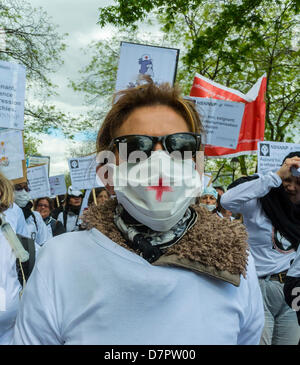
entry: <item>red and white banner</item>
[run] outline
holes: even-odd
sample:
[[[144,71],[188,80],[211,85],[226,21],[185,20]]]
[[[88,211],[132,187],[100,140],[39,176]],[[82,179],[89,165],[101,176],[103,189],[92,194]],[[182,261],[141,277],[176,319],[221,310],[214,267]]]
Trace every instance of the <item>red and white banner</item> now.
[[[240,130],[238,144],[236,149],[227,148],[209,145],[205,145],[205,155],[209,157],[230,157],[248,154],[257,154],[257,143],[264,140],[265,120],[265,102],[264,97],[266,89],[266,84],[267,80],[264,74],[249,91],[246,95],[237,90],[229,88],[206,78],[198,74],[196,74],[190,94],[190,96],[215,99],[226,100],[245,103],[245,108]]]

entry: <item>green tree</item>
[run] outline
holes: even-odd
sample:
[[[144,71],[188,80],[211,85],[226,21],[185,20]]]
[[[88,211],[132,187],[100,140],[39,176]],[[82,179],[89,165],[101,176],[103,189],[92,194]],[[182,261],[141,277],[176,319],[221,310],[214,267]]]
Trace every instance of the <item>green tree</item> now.
[[[64,40],[67,34],[60,34],[56,25],[54,25],[46,12],[41,8],[34,8],[25,0],[0,0],[0,60],[11,62],[16,62],[22,64],[26,67],[26,95],[24,115],[25,133],[27,137],[25,140],[25,149],[37,149],[39,144],[39,140],[36,136],[28,138],[31,133],[47,133],[50,128],[58,128],[64,132],[68,137],[72,138],[75,132],[81,129],[84,123],[88,128],[91,123],[83,118],[74,118],[70,115],[64,113],[49,103],[49,96],[56,94],[56,86],[51,82],[50,77],[51,73],[55,72],[62,63],[62,54],[66,47]]]
[[[247,92],[254,83],[265,72],[267,76],[266,109],[266,123],[265,140],[292,142],[299,132],[299,102],[300,98],[299,75],[299,37],[297,45],[297,39],[299,31],[299,18],[297,14],[297,0],[223,0],[217,1],[211,0],[175,0],[171,2],[164,0],[143,0],[138,2],[118,0],[117,5],[100,8],[99,23],[102,26],[109,24],[137,29],[138,23],[155,14],[167,39],[181,49],[181,60],[177,80],[186,92],[189,91],[195,71],[222,84]],[[249,166],[252,169],[256,159],[240,156],[241,174],[247,174]]]

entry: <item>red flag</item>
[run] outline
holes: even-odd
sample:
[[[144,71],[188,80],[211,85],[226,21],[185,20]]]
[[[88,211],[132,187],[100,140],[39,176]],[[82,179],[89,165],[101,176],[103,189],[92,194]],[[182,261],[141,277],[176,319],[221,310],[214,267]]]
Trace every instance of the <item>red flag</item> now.
[[[233,149],[208,145],[205,146],[205,155],[211,157],[229,157],[256,153],[257,149],[257,143],[264,140],[265,120],[265,102],[264,97],[266,89],[266,82],[267,80],[265,75],[260,78],[247,94],[244,94],[236,90],[224,86],[206,78],[198,74],[196,74],[190,94],[190,96],[199,97],[204,97],[245,103],[245,108],[240,130],[239,138],[237,148]]]

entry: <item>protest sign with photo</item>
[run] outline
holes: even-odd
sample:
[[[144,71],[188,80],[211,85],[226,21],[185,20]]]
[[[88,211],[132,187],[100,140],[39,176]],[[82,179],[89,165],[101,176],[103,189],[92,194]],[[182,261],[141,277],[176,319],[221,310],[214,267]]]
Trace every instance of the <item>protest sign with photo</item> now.
[[[245,107],[245,103],[234,102],[225,100],[197,97],[190,97],[195,101],[195,105],[198,112],[205,131],[203,135],[203,143],[206,145],[210,145],[224,147],[233,149],[237,147],[243,115]]]
[[[265,105],[264,96],[266,89],[266,77],[262,76],[249,91],[246,95],[237,90],[229,88],[206,78],[198,74],[196,74],[190,94],[190,96],[232,101],[245,104],[244,112],[239,135],[238,143],[236,148],[229,148],[210,145],[205,145],[205,155],[209,157],[230,157],[248,154],[255,154],[257,150],[257,143],[264,140],[265,118]]]
[[[258,143],[257,155],[258,165],[258,173],[264,173],[268,171],[277,171],[280,167],[284,158],[291,152],[300,151],[300,144],[281,142],[264,141]]]
[[[65,177],[62,173],[61,175],[57,175],[49,177],[49,181],[50,187],[51,196],[55,196],[62,195],[66,194],[67,191],[66,186]]]
[[[96,181],[96,173],[95,154],[87,156],[81,157],[76,157],[68,159],[69,170],[72,184],[72,188],[75,190],[87,189],[91,189],[95,187],[100,187]]]
[[[24,66],[19,64],[10,62],[0,61],[0,127],[6,128],[10,128],[22,130],[24,129],[24,107],[25,89],[26,71]]]
[[[47,164],[44,165],[31,167],[27,168],[27,176],[28,186],[30,190],[30,195],[32,199],[36,199],[42,197],[48,196],[48,198],[51,194],[50,191],[50,187],[48,175],[48,168]]]
[[[175,80],[179,53],[179,49],[170,48],[139,44],[127,42],[121,42],[119,62],[117,74],[116,91],[122,90],[137,86],[138,82],[138,78],[142,75],[149,75],[155,83],[160,84],[164,82],[169,82],[172,86]]]

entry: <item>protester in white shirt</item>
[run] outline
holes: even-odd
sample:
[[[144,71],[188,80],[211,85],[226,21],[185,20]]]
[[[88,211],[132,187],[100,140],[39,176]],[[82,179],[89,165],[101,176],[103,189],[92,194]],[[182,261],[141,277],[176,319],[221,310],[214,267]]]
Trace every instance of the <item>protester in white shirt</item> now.
[[[0,230],[0,345],[12,344],[13,334],[13,330],[18,309],[19,303],[19,295],[21,288],[21,286],[17,276],[16,262],[16,258],[9,243]],[[14,216],[12,212],[18,212],[18,209],[13,208],[13,186],[0,172],[0,213],[1,225],[2,225],[3,216],[6,222],[10,223],[13,230],[22,227],[21,220],[19,220],[18,213]],[[22,234],[27,232],[21,228]],[[9,214],[3,214],[5,213],[9,211]]]
[[[166,84],[157,86],[149,80],[146,84],[120,92],[98,134],[97,151],[112,150],[116,155],[116,162],[105,164],[102,154],[98,155],[98,174],[110,192],[116,195],[116,199],[111,199],[100,205],[91,205],[83,216],[84,231],[67,233],[54,238],[46,244],[39,257],[23,296],[14,336],[14,344],[154,344],[158,345],[177,344],[258,344],[263,326],[263,304],[253,261],[248,249],[245,228],[240,224],[219,218],[202,207],[189,205],[200,192],[201,179],[193,159],[200,149],[202,128],[197,111],[192,103],[182,98],[177,90]],[[128,156],[122,153],[122,143],[127,143],[128,152],[137,151],[140,158],[143,153],[146,158],[126,165],[124,161]],[[180,159],[169,156],[173,152],[182,157],[183,152],[189,152],[190,158]],[[106,168],[112,169],[113,175],[106,180]],[[123,173],[129,178],[128,184],[122,185]],[[162,168],[165,162],[170,164],[173,168]],[[151,171],[151,175],[144,174]]]
[[[28,231],[27,225],[25,219],[22,209],[15,203],[13,203],[4,213],[5,219],[8,223],[9,222],[12,228],[16,233],[21,235],[25,237],[31,237]]]
[[[82,192],[78,190],[74,190],[71,185],[69,186],[67,195],[65,200],[66,202],[63,211],[59,213],[57,220],[61,222],[65,228],[66,232],[71,232],[79,230],[79,215],[82,202],[83,196]]]
[[[14,195],[15,202],[22,210],[26,221],[29,237],[35,242],[36,253],[38,253],[40,249],[44,244],[44,243],[54,236],[52,234],[48,229],[39,212],[32,211],[33,203],[29,200],[31,199],[28,186],[26,181],[26,183],[21,183],[14,186],[15,190]]]
[[[280,169],[275,173],[271,171],[265,174],[260,174],[239,179],[228,187],[228,191],[221,196],[221,203],[225,208],[242,215],[249,234],[249,244],[255,263],[264,300],[265,316],[265,326],[260,344],[297,344],[300,336],[300,328],[297,323],[295,312],[290,309],[284,301],[283,288],[286,276],[300,241],[300,211],[299,207],[300,199],[300,178],[291,175],[291,168],[300,166],[300,152],[287,155]]]

